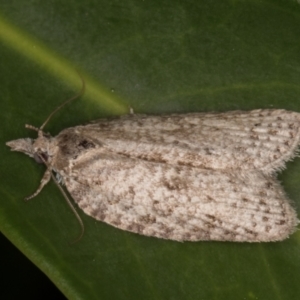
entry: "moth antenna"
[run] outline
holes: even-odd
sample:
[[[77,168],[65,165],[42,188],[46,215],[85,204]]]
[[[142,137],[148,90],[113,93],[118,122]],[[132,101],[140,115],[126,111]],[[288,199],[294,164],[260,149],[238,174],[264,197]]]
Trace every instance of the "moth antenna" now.
[[[36,127],[31,125],[25,124],[25,128],[39,132],[39,129]]]
[[[67,100],[57,107],[48,117],[45,121],[40,127],[39,130],[42,131],[45,126],[49,121],[55,113],[65,106],[65,105],[74,100],[78,98],[84,94],[85,88],[85,82],[82,76],[79,74],[80,77],[82,81],[82,87],[79,93]]]
[[[71,202],[69,198],[62,187],[61,186],[57,181],[55,177],[51,171],[51,176],[57,186],[60,190],[69,206],[77,219],[80,225],[81,229],[81,231],[79,235],[76,239],[71,242],[70,241],[70,245],[77,243],[83,236],[85,231],[84,224],[81,218]]]

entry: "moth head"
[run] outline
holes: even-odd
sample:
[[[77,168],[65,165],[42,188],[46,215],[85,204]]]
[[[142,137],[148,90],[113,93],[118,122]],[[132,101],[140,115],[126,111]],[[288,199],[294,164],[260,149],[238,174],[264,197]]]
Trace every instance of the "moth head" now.
[[[49,150],[51,142],[49,138],[50,137],[41,136],[36,139],[27,138],[19,139],[7,142],[6,145],[10,147],[12,151],[16,151],[24,153],[29,156],[35,159],[35,161],[39,163],[43,163],[48,162],[49,156]]]

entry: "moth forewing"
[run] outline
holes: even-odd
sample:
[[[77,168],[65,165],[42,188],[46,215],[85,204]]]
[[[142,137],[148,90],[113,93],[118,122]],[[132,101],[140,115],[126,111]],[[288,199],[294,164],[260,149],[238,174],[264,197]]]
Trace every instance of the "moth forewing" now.
[[[20,151],[34,158],[37,153],[51,171],[58,173],[73,199],[86,214],[121,229],[149,236],[180,241],[216,240],[223,241],[256,242],[278,241],[286,238],[295,231],[298,221],[295,211],[273,173],[285,166],[286,161],[294,157],[300,142],[300,113],[281,110],[255,110],[253,111],[235,111],[223,113],[196,113],[155,116],[135,115],[120,118],[99,120],[90,124],[65,129],[55,137],[41,135],[33,142],[27,138],[6,143],[15,151]]]

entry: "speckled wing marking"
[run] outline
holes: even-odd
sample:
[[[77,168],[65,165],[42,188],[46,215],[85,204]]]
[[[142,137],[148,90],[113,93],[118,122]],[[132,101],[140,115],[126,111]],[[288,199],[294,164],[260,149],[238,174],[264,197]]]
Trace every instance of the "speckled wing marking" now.
[[[97,219],[122,229],[150,236],[181,241],[213,240],[258,242],[263,241],[275,241],[287,238],[296,228],[298,221],[294,210],[275,177],[275,172],[285,166],[285,162],[295,156],[300,142],[300,114],[283,110],[256,110],[247,112],[237,111],[222,113],[197,113],[162,116],[131,115],[111,120],[100,120],[91,124],[65,129],[54,138],[38,129],[38,138],[34,140],[27,138],[6,143],[12,150],[22,152],[45,164],[47,169],[38,189],[31,197],[36,196],[50,179],[52,171],[56,172],[60,182],[65,184],[71,195],[85,213]],[[75,212],[82,226],[82,222]]]
[[[221,113],[196,113],[159,116],[134,115],[112,120],[100,120],[96,123],[75,127],[82,135],[97,140],[113,152],[125,155],[129,157],[175,165],[188,165],[208,169],[234,169],[249,170],[258,169],[267,174],[271,174],[275,171],[283,168],[286,161],[293,158],[300,141],[300,113],[281,110],[254,110],[252,111],[236,111]]]
[[[95,156],[86,155],[81,158],[82,164],[78,168],[75,164],[72,170],[72,175],[65,179],[66,186],[72,196],[79,206],[86,214],[119,228],[144,235],[181,241],[217,240],[258,242],[280,240],[285,238],[294,231],[297,224],[297,217],[282,189],[276,179],[258,172],[234,172],[207,170],[186,166],[175,166],[132,159],[108,152],[102,154],[95,161]]]

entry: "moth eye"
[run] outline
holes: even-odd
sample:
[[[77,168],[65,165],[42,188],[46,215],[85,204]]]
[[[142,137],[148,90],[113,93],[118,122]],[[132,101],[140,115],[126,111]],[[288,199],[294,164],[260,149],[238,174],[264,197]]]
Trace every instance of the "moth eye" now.
[[[47,153],[43,152],[38,153],[37,151],[35,154],[34,152],[34,158],[36,162],[40,164],[44,163],[44,161],[48,161],[48,157]]]

